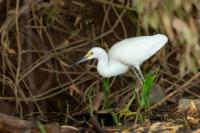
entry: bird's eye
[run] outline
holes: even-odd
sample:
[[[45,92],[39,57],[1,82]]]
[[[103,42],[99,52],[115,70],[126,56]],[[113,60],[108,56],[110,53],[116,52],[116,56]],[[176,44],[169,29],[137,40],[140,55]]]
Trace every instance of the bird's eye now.
[[[91,52],[90,55],[93,55],[93,52]]]

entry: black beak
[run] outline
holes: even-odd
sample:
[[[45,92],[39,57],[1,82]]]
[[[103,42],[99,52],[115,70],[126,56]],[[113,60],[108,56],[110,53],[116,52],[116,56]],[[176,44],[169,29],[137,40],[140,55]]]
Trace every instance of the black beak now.
[[[69,68],[71,68],[78,64],[87,60],[88,60],[85,56],[81,58],[76,62],[69,66]]]

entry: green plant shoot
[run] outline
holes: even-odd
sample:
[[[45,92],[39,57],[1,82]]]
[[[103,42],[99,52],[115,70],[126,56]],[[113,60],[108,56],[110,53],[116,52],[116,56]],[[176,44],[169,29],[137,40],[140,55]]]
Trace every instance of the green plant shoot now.
[[[102,86],[104,94],[103,101],[103,108],[109,108],[110,104],[108,97],[110,93],[109,83],[109,79],[103,79],[103,83]]]
[[[46,133],[45,127],[44,127],[42,123],[38,120],[37,122],[37,126],[39,129],[41,133]]]
[[[157,68],[155,75],[154,73],[153,75],[150,71],[146,76],[145,79],[144,84],[140,93],[140,103],[139,103],[141,108],[145,108],[149,107],[150,103],[149,105],[149,94],[151,87],[152,89],[153,82],[157,74],[158,70]]]

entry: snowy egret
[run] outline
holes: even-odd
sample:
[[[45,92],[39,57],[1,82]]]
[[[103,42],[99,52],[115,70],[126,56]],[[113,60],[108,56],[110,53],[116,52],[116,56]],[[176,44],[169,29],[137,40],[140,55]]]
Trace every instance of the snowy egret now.
[[[167,36],[160,34],[156,34],[158,35],[148,36],[144,36],[129,38],[121,41],[112,46],[107,54],[103,48],[97,47],[90,49],[88,53],[78,61],[72,65],[78,64],[87,60],[93,59],[97,59],[98,60],[97,69],[98,72],[101,76],[106,77],[110,77],[119,75],[124,73],[128,71],[129,68],[132,68],[134,72],[141,82],[145,79],[144,78],[142,74],[140,69],[140,65],[146,60],[148,59],[164,46],[168,40]],[[135,70],[136,68],[137,72]]]

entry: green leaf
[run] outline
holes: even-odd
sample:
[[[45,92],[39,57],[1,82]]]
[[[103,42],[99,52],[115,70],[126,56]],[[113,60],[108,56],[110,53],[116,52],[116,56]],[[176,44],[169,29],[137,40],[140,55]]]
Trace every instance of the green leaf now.
[[[152,89],[153,82],[155,78],[158,71],[158,68],[155,75],[154,75],[150,72],[146,75],[143,87],[140,94],[141,99],[140,100],[140,107],[143,108],[149,107],[149,94],[151,87]]]
[[[39,129],[41,133],[46,133],[45,127],[43,125],[40,121],[37,121],[37,126]]]

